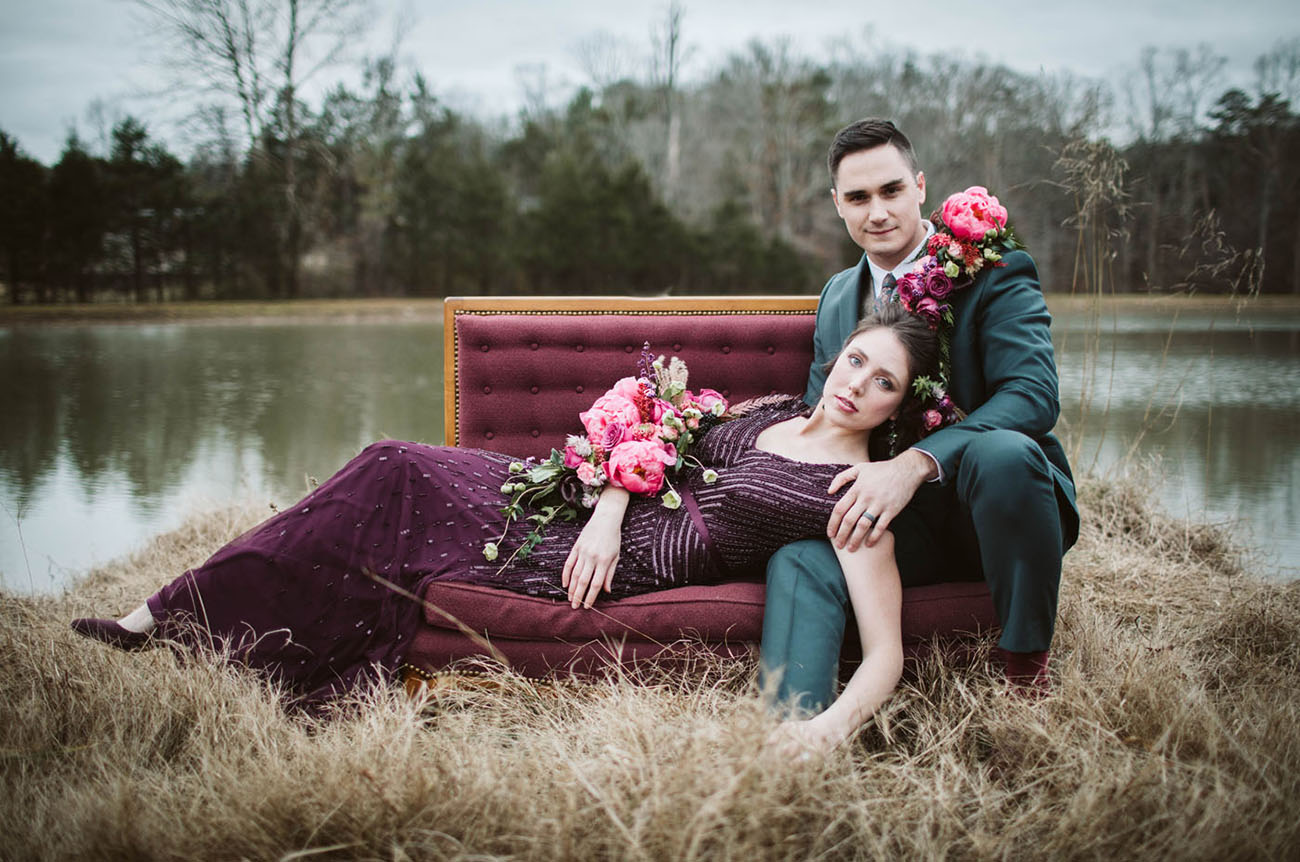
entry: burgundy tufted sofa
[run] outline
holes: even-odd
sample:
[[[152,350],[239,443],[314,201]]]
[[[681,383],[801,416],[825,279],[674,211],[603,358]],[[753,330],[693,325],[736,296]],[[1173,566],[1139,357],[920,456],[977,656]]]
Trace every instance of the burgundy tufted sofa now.
[[[654,354],[677,355],[687,362],[692,388],[711,387],[733,401],[779,392],[803,392],[811,359],[816,297],[572,298],[512,298],[446,299],[444,315],[446,443],[543,457],[568,434],[581,430],[576,416],[618,378],[634,373],[642,345],[648,341]],[[756,580],[674,589],[618,601],[599,601],[593,609],[573,611],[564,603],[472,585],[440,582],[426,590],[425,625],[408,653],[408,669],[429,675],[461,659],[490,656],[533,678],[562,673],[593,675],[617,665],[627,668],[642,662],[681,663],[701,648],[726,657],[748,654],[760,641],[764,589],[759,572]],[[904,590],[903,629],[906,651],[915,655],[935,638],[995,628],[997,622],[984,584],[952,583]],[[856,637],[846,639],[846,656],[855,651]]]

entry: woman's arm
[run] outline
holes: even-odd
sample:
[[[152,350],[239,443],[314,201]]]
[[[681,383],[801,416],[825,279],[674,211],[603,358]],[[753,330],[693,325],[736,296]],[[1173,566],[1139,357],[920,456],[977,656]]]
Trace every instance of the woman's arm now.
[[[785,721],[775,733],[772,741],[786,754],[793,755],[810,750],[827,752],[848,739],[872,716],[894,690],[902,674],[901,609],[902,589],[893,550],[892,534],[887,531],[874,546],[863,546],[855,551],[836,549],[846,580],[862,646],[863,660],[838,698],[823,712],[806,721]]]
[[[591,607],[602,589],[609,593],[620,552],[621,526],[631,494],[623,488],[607,485],[602,492],[592,514],[567,557],[562,575],[562,586],[568,590],[568,599],[575,610],[580,604]]]

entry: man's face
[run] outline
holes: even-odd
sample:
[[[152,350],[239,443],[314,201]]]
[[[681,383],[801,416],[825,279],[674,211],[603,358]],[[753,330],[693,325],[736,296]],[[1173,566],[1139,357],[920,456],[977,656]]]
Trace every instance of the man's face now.
[[[923,173],[912,174],[905,157],[896,147],[887,144],[855,152],[844,157],[838,168],[832,196],[837,210],[854,242],[862,248],[873,263],[887,271],[904,261],[925,235],[920,208],[925,199],[925,179]]]

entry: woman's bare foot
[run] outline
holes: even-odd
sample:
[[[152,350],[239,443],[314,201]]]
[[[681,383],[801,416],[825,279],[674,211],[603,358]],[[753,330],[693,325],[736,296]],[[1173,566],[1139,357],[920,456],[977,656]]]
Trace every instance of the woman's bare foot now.
[[[827,714],[823,713],[809,720],[783,720],[768,736],[767,744],[789,760],[806,760],[827,755],[847,739],[850,734],[822,717]]]

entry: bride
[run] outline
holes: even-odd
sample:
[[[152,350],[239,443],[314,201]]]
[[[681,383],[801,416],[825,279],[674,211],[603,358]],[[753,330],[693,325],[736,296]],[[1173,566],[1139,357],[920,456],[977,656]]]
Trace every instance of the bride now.
[[[387,441],[372,444],[304,499],[230,542],[200,566],[179,576],[120,619],[77,619],[74,631],[121,649],[138,650],[164,641],[177,649],[216,649],[284,686],[291,706],[313,711],[375,679],[393,679],[420,624],[423,588],[432,580],[459,580],[568,601],[574,609],[589,608],[603,592],[614,599],[692,583],[708,583],[761,566],[779,547],[801,538],[825,536],[832,508],[853,477],[849,466],[879,457],[887,443],[908,446],[921,436],[921,412],[911,381],[932,372],[938,361],[938,339],[924,320],[889,304],[860,323],[833,361],[820,402],[812,410],[796,396],[773,396],[735,407],[734,418],[711,429],[696,445],[697,465],[684,469],[675,486],[684,505],[673,509],[610,482],[585,522],[554,521],[528,556],[516,555],[503,565],[484,559],[484,543],[499,536],[522,540],[502,510],[503,496],[519,468],[514,457],[493,452]],[[847,581],[864,658],[839,698],[817,717],[783,723],[777,738],[782,745],[827,749],[848,738],[892,692],[902,671],[901,588],[888,531],[875,545],[836,551]]]

